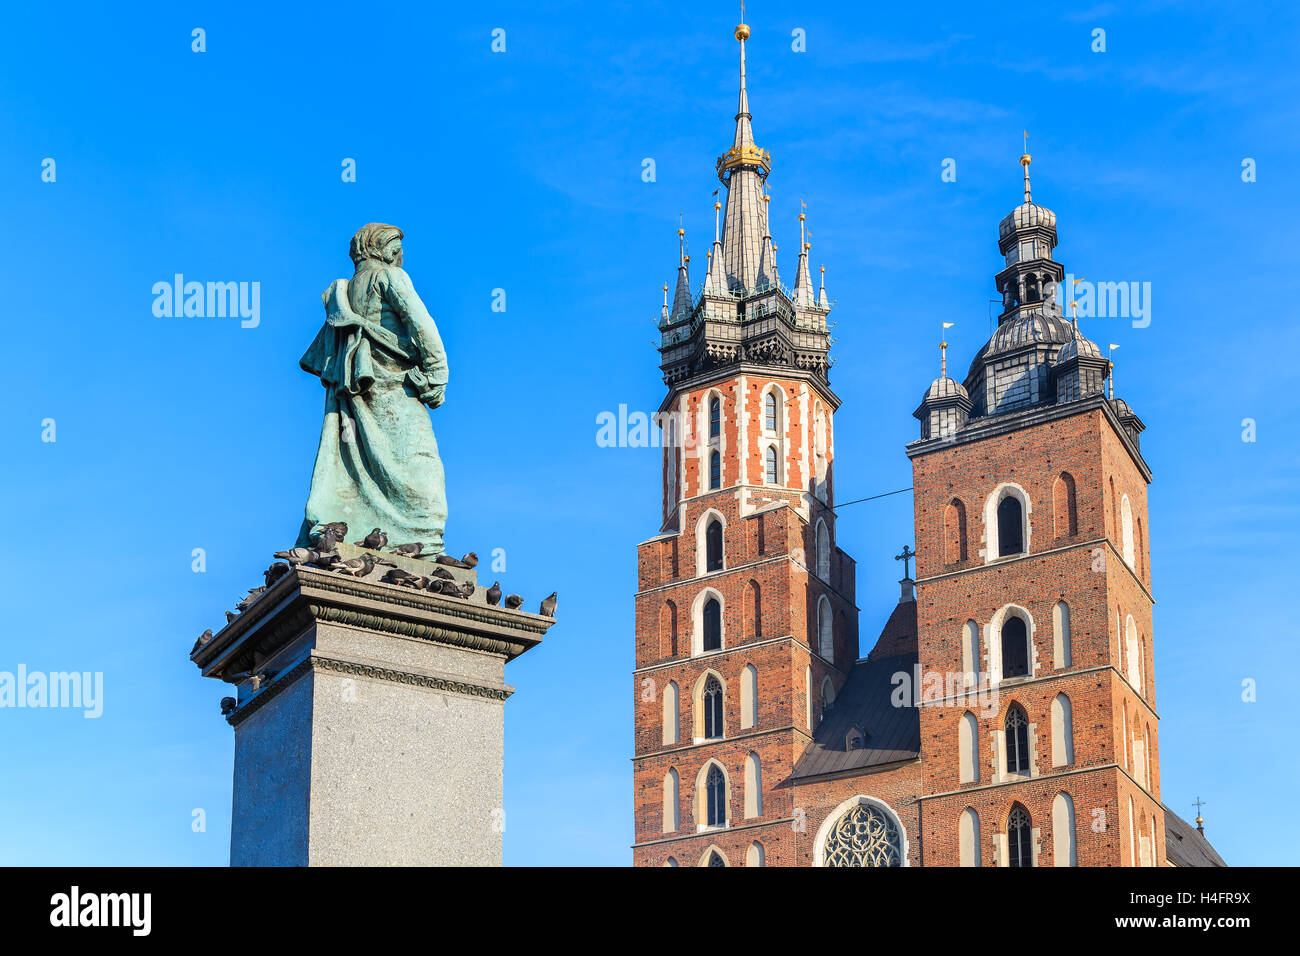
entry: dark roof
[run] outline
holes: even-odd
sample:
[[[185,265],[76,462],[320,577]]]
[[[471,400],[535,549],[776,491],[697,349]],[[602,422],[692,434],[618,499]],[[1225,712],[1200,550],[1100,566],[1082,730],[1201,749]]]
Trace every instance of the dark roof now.
[[[798,761],[791,776],[796,779],[849,770],[854,770],[917,758],[920,751],[919,713],[910,700],[902,707],[892,706],[893,675],[901,671],[909,674],[909,683],[918,657],[912,654],[860,661],[856,664],[830,710],[817,728],[812,743]],[[846,737],[854,726],[865,733],[865,747],[849,750]]]
[[[1165,806],[1166,855],[1171,864],[1182,867],[1227,867],[1226,863],[1213,848],[1203,834]]]

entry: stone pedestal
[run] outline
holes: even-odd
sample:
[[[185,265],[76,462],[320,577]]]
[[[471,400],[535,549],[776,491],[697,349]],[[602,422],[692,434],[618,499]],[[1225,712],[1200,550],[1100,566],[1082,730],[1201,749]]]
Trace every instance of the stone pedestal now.
[[[363,579],[299,565],[191,656],[203,674],[237,686],[237,706],[228,718],[236,734],[231,866],[328,865],[501,865],[504,702],[514,690],[503,681],[506,662],[539,643],[553,620],[536,614],[488,606],[483,588],[466,600],[381,582],[383,567]],[[437,564],[394,558],[405,569],[427,574]],[[460,581],[474,581],[473,571],[451,569]]]

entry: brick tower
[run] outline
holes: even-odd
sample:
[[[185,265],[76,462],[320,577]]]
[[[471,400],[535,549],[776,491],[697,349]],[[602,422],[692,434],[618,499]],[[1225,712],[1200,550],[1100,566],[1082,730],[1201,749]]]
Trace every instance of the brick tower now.
[[[781,283],[768,222],[767,180],[771,156],[754,143],[746,91],[745,44],[750,29],[742,23],[734,33],[740,44],[740,86],[733,144],[716,162],[727,203],[715,203],[715,232],[701,294],[692,295],[684,232],[679,230],[680,254],[676,292],[661,314],[661,366],[668,393],[660,409],[664,430],[662,527],[659,534],[639,546],[636,606],[635,861],[638,865],[779,865],[795,863],[794,797],[788,778],[808,744],[822,708],[835,698],[858,654],[854,561],[835,547],[833,415],[840,401],[829,388],[828,304],[824,284],[814,293],[802,212],[797,272],[792,292]]]
[[[1147,545],[1147,485],[1151,476],[1138,445],[1143,425],[1124,402],[1104,394],[1110,363],[1064,314],[1056,293],[1064,270],[1051,256],[1057,241],[1055,213],[1031,201],[1028,154],[1024,165],[1024,202],[999,224],[999,246],[1007,265],[995,278],[1005,306],[995,333],[973,360],[963,386],[947,376],[945,364],[917,411],[922,437],[907,448],[914,472],[919,660],[923,672],[943,678],[943,691],[925,696],[921,708],[921,837],[923,865],[1160,865],[1165,861],[1165,811],[1161,805],[1152,652],[1152,600]]]

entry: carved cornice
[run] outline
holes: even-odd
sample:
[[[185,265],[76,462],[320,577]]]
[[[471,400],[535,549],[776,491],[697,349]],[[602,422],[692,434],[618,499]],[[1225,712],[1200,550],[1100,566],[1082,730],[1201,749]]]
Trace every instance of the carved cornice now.
[[[537,614],[495,607],[482,603],[419,591],[387,583],[347,577],[331,572],[300,566],[285,575],[244,613],[237,616],[212,639],[190,656],[206,676],[225,680],[227,675],[256,670],[264,661],[319,623],[360,628],[382,634],[425,641],[513,658],[539,643],[554,620]]]
[[[275,678],[227,717],[227,723],[235,727],[285,690],[304,674],[318,669],[421,687],[427,689],[504,702],[513,692],[512,688],[480,684],[470,681],[439,677],[325,657],[308,657]]]

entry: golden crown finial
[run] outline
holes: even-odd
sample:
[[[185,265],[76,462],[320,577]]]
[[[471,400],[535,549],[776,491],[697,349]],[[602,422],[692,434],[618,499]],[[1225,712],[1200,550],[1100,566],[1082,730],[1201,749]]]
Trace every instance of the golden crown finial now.
[[[750,35],[750,29],[746,24],[742,23],[735,28],[735,38],[742,43],[748,39]]]
[[[720,201],[715,201],[714,207],[715,211],[721,209],[721,205]]]
[[[1021,156],[1020,161],[1020,165],[1027,167],[1031,164],[1032,158],[1030,154],[1026,153]]]
[[[685,232],[684,228],[679,228],[678,233],[679,237],[684,237]]]

